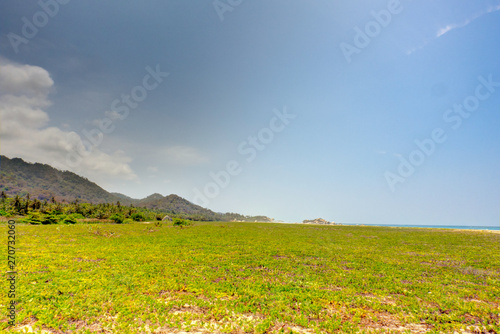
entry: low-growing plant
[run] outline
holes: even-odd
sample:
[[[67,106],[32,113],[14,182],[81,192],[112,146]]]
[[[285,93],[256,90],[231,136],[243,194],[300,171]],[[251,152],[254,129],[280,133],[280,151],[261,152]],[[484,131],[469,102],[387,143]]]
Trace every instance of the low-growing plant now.
[[[98,224],[107,223],[111,223],[114,221],[110,220],[94,219],[86,219],[82,221],[81,222],[81,223],[86,224]]]
[[[500,235],[495,233],[402,228],[350,226],[327,226],[275,224],[217,223],[196,223],[196,228],[162,229],[144,224],[52,226],[22,226],[19,230],[24,238],[21,264],[26,273],[26,284],[22,284],[23,304],[18,315],[19,323],[34,323],[32,327],[45,328],[53,332],[72,332],[91,333],[96,319],[109,319],[108,327],[115,326],[115,333],[147,332],[138,328],[137,324],[155,323],[158,328],[187,332],[207,332],[236,333],[352,333],[426,332],[439,333],[468,332],[500,333],[498,315],[500,256],[498,249]],[[0,327],[0,332],[14,332],[5,321]],[[0,294],[0,305],[9,303],[8,294]],[[75,318],[81,319],[82,329],[75,331]]]

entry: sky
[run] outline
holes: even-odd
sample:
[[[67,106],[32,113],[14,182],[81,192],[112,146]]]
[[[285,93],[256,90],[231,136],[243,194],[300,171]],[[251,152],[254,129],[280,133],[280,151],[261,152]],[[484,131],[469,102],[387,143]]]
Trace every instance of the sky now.
[[[153,193],[175,194],[215,211],[269,216],[288,223],[317,218],[343,223],[500,226],[500,0],[395,1],[217,0],[82,1],[54,0],[31,1],[5,0],[0,1],[0,154],[40,162],[87,177],[109,191],[141,199]]]

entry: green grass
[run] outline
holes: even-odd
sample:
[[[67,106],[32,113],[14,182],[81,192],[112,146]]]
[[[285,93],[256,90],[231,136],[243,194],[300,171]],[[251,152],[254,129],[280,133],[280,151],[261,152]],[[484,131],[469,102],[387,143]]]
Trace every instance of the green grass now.
[[[500,297],[500,234],[482,232],[401,228],[230,223],[198,223],[186,228],[137,224],[17,226],[18,290],[18,324],[13,328],[7,326],[6,307],[8,302],[6,281],[0,297],[3,332],[12,332],[26,325],[56,333],[91,333],[95,332],[126,333],[172,333],[182,331],[217,333],[251,333],[416,332],[453,332],[462,329],[499,333]],[[2,225],[1,230],[7,244],[7,227]]]

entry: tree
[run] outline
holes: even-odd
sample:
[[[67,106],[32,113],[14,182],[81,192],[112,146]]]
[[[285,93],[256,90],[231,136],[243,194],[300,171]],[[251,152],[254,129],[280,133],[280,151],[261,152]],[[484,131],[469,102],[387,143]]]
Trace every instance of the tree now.
[[[31,208],[32,210],[36,210],[39,211],[41,207],[41,202],[37,199],[35,199],[32,203]]]
[[[28,214],[29,213],[30,201],[30,195],[31,194],[27,193],[26,198],[26,200],[24,208],[24,214]]]
[[[14,206],[13,204],[16,213],[20,214],[21,212],[21,203],[20,199],[18,195],[17,194],[14,200]]]

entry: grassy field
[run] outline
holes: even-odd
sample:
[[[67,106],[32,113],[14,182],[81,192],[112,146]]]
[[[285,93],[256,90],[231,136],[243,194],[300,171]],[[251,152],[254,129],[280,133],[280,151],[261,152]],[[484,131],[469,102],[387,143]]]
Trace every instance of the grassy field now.
[[[0,294],[2,332],[15,332],[32,327],[35,332],[44,330],[48,333],[168,333],[191,332],[214,333],[339,333],[369,332],[450,333],[463,331],[482,333],[500,333],[500,234],[474,231],[439,230],[404,228],[227,223],[199,223],[187,228],[134,224],[17,226],[18,296],[16,327],[7,326],[8,285],[4,283],[4,293]],[[1,225],[1,230],[7,245],[7,225]]]

